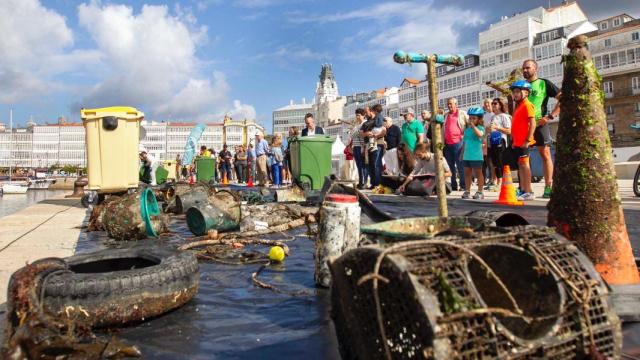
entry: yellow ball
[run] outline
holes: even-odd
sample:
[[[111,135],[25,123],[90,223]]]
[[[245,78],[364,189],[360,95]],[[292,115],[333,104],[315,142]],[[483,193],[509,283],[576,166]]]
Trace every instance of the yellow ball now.
[[[269,252],[269,258],[271,261],[282,262],[285,258],[285,254],[284,249],[280,246],[272,246]]]

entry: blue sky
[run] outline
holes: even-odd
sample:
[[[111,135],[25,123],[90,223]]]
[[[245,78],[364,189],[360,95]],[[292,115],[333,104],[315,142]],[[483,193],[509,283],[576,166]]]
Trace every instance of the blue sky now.
[[[59,115],[79,121],[78,108],[121,104],[139,107],[151,120],[197,120],[218,121],[224,113],[236,118],[255,117],[270,130],[272,110],[304,97],[311,102],[321,63],[332,63],[341,94],[398,85],[403,77],[419,71],[393,64],[390,58],[396,49],[465,53],[477,52],[477,33],[502,16],[549,4],[547,0],[481,1],[467,0],[378,1],[250,0],[114,1],[30,0],[0,0],[0,54],[0,121],[8,123],[8,109],[14,108],[14,122],[23,123],[32,116],[37,123],[55,122]],[[583,0],[578,3],[593,21],[625,11],[634,16],[640,16],[640,0]]]

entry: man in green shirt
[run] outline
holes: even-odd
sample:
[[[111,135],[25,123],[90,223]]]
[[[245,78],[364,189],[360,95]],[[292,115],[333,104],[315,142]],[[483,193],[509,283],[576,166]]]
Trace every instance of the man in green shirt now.
[[[560,111],[560,100],[561,93],[557,86],[547,79],[538,78],[537,74],[538,66],[535,60],[530,59],[524,61],[522,69],[524,78],[531,84],[532,89],[527,99],[534,105],[535,115],[537,126],[534,133],[535,144],[542,159],[543,163],[543,170],[545,181],[545,188],[543,198],[550,198],[552,188],[553,170],[553,161],[551,155],[550,147],[553,141],[548,122],[557,117]],[[559,100],[553,110],[549,114],[547,105],[550,96]]]
[[[402,141],[407,145],[411,152],[414,152],[416,144],[424,142],[424,128],[422,124],[419,120],[415,119],[415,113],[413,108],[409,107],[403,114],[405,121],[402,126]]]

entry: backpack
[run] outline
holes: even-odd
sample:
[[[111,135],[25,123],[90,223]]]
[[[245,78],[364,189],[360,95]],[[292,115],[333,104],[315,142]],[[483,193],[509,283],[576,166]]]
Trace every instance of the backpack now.
[[[493,146],[500,146],[502,143],[502,133],[498,131],[492,131],[490,135],[490,145]]]

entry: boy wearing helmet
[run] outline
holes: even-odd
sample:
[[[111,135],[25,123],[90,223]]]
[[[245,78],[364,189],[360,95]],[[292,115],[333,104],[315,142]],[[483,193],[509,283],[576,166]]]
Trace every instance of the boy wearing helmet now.
[[[534,200],[535,196],[532,190],[531,183],[531,171],[529,163],[529,147],[535,143],[534,136],[536,125],[534,105],[528,99],[531,89],[530,83],[524,80],[517,80],[511,86],[512,96],[515,103],[515,108],[512,120],[512,126],[511,130],[512,142],[511,153],[509,164],[513,168],[519,170],[518,177],[520,185],[523,192],[518,198],[518,200],[525,201]]]
[[[483,124],[483,117],[485,113],[482,108],[472,107],[467,111],[468,119],[467,125],[464,131],[463,136],[462,156],[465,181],[465,190],[462,196],[463,199],[469,199],[472,180],[472,174],[473,172],[478,180],[478,190],[473,197],[475,199],[484,199],[483,188],[484,188],[483,163],[483,146],[485,130]]]

